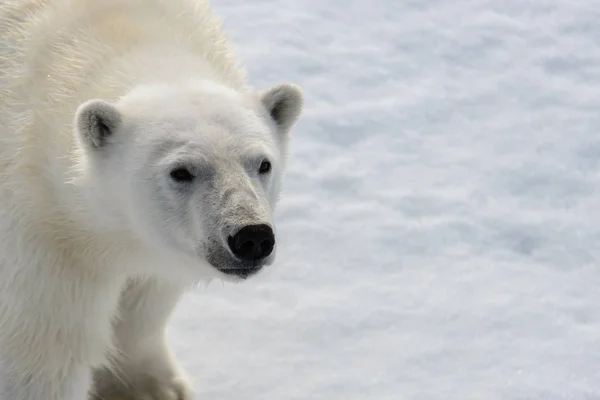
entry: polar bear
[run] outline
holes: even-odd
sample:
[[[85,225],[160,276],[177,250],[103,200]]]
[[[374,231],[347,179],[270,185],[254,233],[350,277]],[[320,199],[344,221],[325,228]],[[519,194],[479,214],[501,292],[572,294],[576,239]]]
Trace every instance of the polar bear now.
[[[3,0],[0,5],[0,400],[42,400],[123,399],[186,400],[192,397],[191,384],[171,354],[165,336],[165,324],[183,292],[194,283],[215,279],[243,281],[274,261],[277,233],[272,219],[287,158],[291,132],[303,109],[303,95],[298,85],[282,83],[260,90],[251,88],[218,19],[205,0]]]

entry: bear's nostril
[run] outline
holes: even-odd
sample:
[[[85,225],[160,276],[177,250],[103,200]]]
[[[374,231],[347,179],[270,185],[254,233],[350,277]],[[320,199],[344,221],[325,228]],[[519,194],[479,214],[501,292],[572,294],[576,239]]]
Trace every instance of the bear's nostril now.
[[[234,236],[229,238],[228,243],[231,250],[236,257],[246,261],[256,261],[264,258],[270,255],[274,247],[275,241],[274,235],[272,230],[267,224],[260,224],[258,225],[248,225],[239,230]]]
[[[265,240],[260,244],[261,250],[264,253],[270,254],[271,250],[272,251],[274,244],[271,240]]]

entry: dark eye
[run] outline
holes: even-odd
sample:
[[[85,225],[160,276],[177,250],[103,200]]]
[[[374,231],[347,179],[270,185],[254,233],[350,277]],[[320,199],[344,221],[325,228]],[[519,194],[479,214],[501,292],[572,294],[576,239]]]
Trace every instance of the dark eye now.
[[[177,182],[189,182],[193,181],[194,177],[190,171],[186,168],[184,167],[180,167],[175,169],[170,172],[170,175],[173,180]]]
[[[270,172],[271,168],[271,163],[268,161],[266,160],[262,162],[259,168],[259,173],[264,174]]]

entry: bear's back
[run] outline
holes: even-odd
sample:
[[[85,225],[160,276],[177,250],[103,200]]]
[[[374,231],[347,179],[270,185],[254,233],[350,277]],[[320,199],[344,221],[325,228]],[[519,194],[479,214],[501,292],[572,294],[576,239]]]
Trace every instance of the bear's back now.
[[[235,87],[243,87],[245,77],[221,27],[221,23],[204,0],[8,0],[0,3],[0,105],[16,105],[44,113],[42,108],[57,109],[63,102],[76,99],[78,103],[93,93],[87,93],[82,89],[95,79],[101,80],[101,68],[113,59],[136,47],[148,45],[159,41],[170,42],[206,59],[225,82]]]

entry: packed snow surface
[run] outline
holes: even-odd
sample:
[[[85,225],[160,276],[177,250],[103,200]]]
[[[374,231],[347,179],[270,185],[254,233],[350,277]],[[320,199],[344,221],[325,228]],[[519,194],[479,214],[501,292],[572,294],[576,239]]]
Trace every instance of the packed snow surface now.
[[[213,283],[186,294],[171,322],[168,335],[197,389],[199,399],[232,400],[413,400],[600,399],[600,84],[600,6],[592,0],[449,0],[211,0],[215,9],[224,20],[254,86],[260,89],[285,80],[297,83],[305,90],[306,109],[294,133],[293,150],[278,213],[278,255],[276,264],[254,279],[238,284]]]

